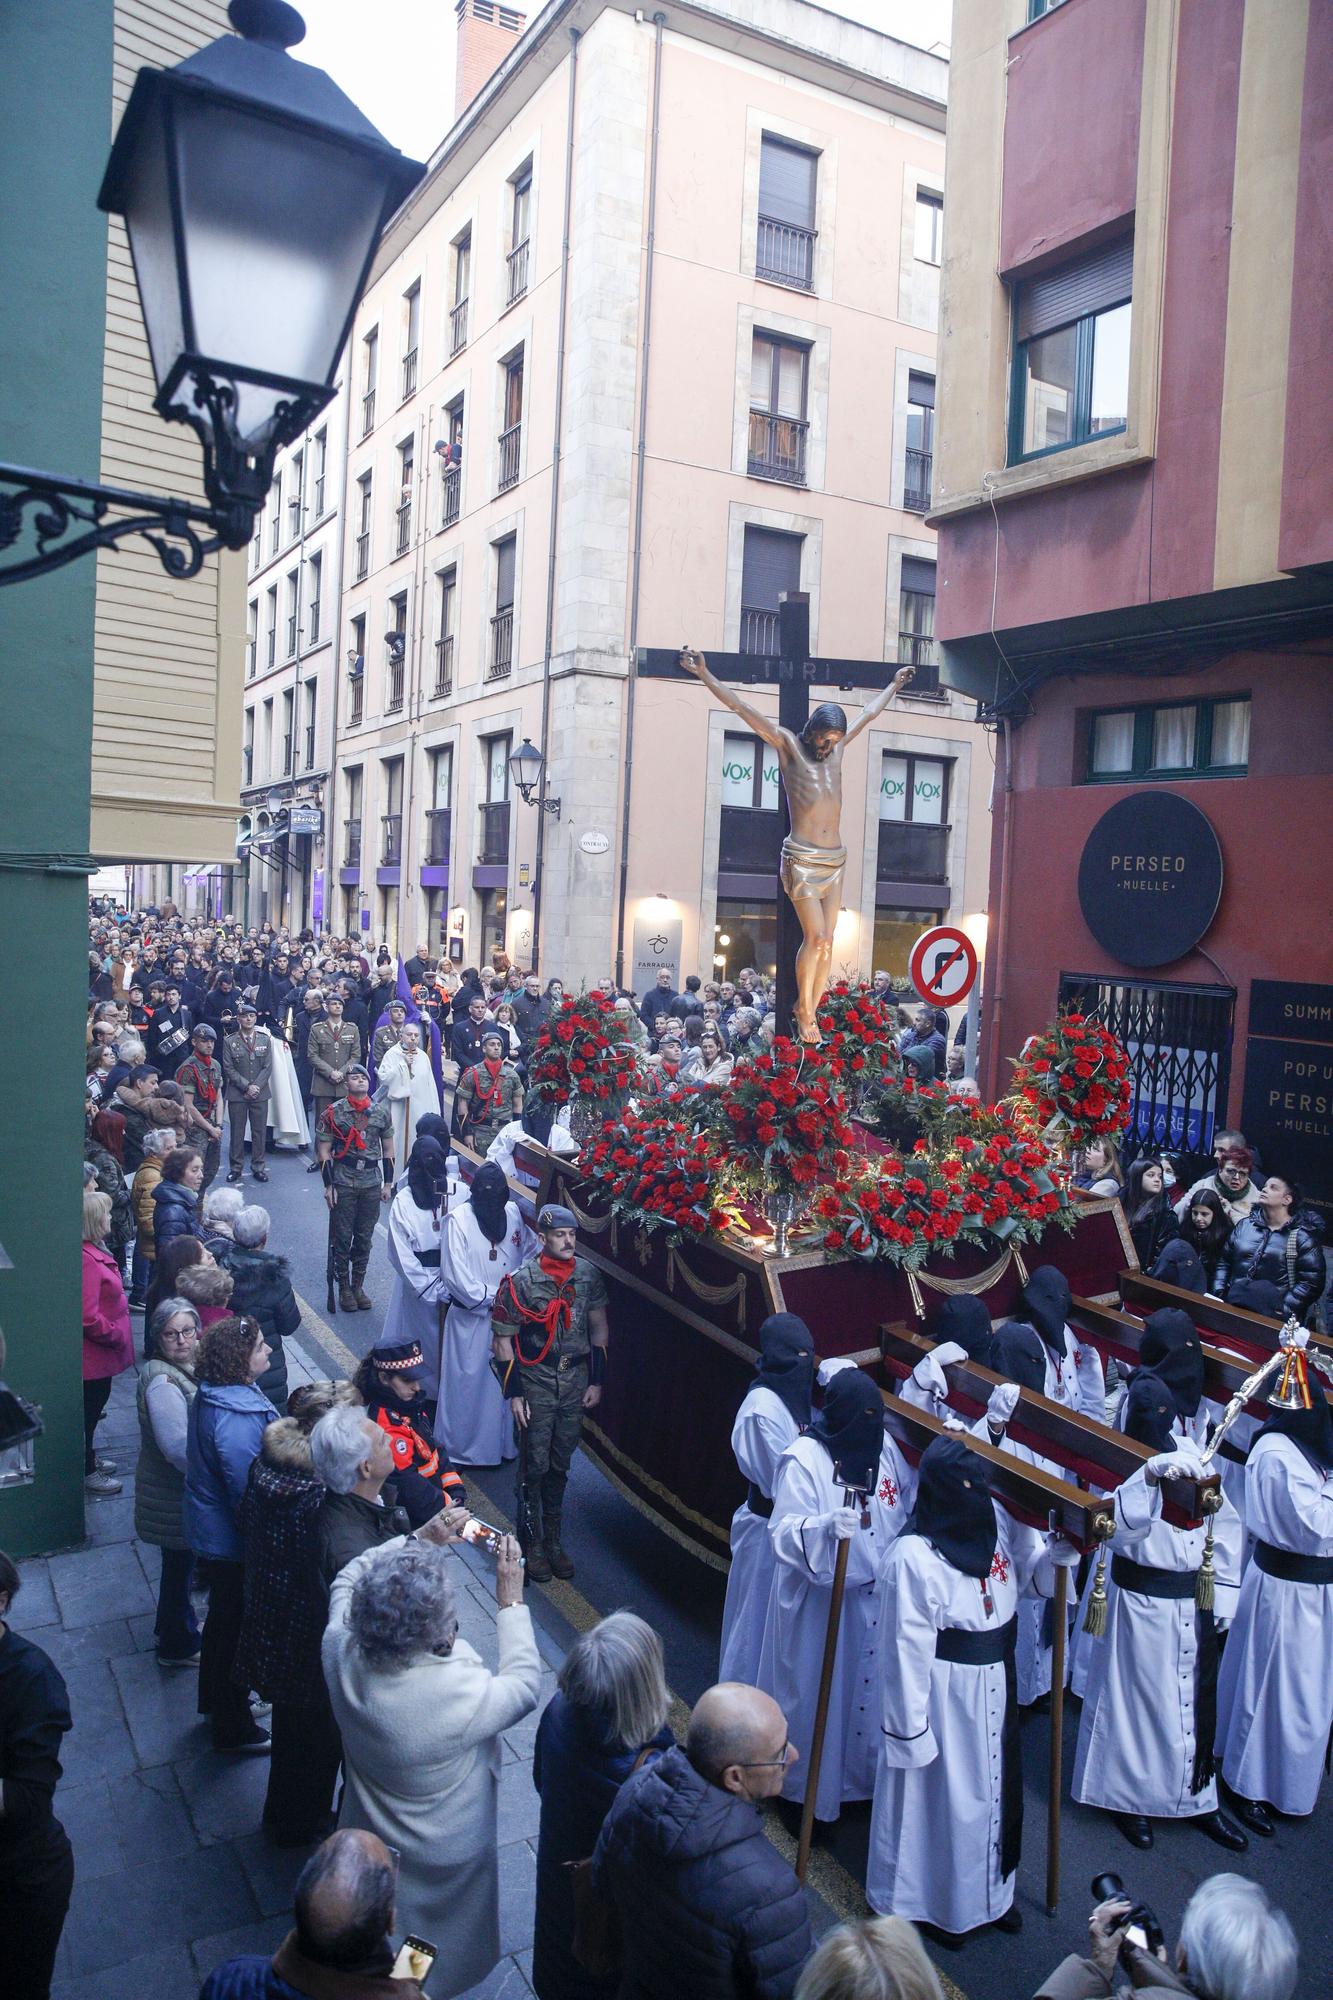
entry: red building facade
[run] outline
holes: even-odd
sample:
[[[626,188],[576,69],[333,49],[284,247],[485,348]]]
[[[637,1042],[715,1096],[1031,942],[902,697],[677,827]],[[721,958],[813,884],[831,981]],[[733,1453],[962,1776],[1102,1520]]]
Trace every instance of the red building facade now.
[[[990,929],[983,1000],[983,1090],[1003,1088],[1006,1057],[1064,1001],[1098,1009],[1127,1040],[1136,1063],[1134,1150],[1150,1142],[1204,1151],[1222,1125],[1242,1125],[1271,1165],[1333,1199],[1333,311],[1333,9],[1305,0],[1276,9],[1241,0],[955,0],[933,521],[939,530],[937,620],[947,681],[978,700],[996,747]]]

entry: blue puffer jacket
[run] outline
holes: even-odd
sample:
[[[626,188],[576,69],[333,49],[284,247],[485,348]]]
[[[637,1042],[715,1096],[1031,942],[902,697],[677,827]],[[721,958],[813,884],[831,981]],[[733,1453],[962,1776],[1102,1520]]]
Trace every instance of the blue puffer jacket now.
[[[251,1463],[259,1453],[265,1428],[277,1419],[273,1406],[255,1385],[216,1385],[203,1383],[189,1406],[184,1512],[184,1525],[189,1544],[196,1555],[241,1562],[244,1552],[243,1539],[237,1523],[237,1511],[247,1486]]]
[[[161,1180],[153,1191],[154,1213],[153,1221],[154,1257],[160,1256],[165,1245],[173,1239],[198,1234],[198,1196],[180,1183]]]
[[[679,1748],[673,1748],[624,1783],[599,1836],[592,1869],[595,1889],[615,1904],[624,1941],[624,1968],[618,2000],[789,2000],[813,1943],[803,1892],[792,1870],[765,1836],[755,1806],[704,1781]]]
[[[641,1752],[610,1741],[599,1719],[555,1693],[542,1716],[536,1740],[532,1777],[542,1800],[537,1865],[537,1886],[532,1983],[541,2000],[590,2000],[615,1994],[619,1978],[596,1979],[575,1962],[571,1948],[575,1924],[574,1890],[569,1863],[591,1856],[607,1813]],[[672,1746],[671,1732],[664,1727],[649,1746],[649,1754],[659,1753]]]

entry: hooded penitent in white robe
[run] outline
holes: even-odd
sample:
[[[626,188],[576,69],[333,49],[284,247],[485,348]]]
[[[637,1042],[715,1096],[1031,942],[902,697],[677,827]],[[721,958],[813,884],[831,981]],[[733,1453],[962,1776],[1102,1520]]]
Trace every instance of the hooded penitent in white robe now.
[[[1210,1777],[1198,1791],[1192,1790],[1199,1744],[1196,1729],[1196,1697],[1200,1660],[1200,1624],[1193,1593],[1182,1599],[1156,1597],[1113,1581],[1108,1564],[1108,1622],[1101,1638],[1082,1634],[1080,1659],[1086,1670],[1086,1691],[1080,1724],[1072,1787],[1075,1800],[1125,1814],[1170,1818],[1195,1817],[1217,1809],[1216,1780]],[[1109,1551],[1141,1566],[1196,1577],[1205,1546],[1205,1529],[1176,1529],[1163,1519],[1161,1487],[1150,1485],[1141,1467],[1114,1491],[1116,1532]],[[1239,1535],[1235,1512],[1225,1503],[1215,1520],[1214,1551],[1217,1609],[1234,1601]]]
[[[272,1145],[281,1148],[300,1148],[307,1144],[310,1136],[306,1112],[302,1100],[291,1052],[282,1038],[275,1032],[270,1036],[272,1052],[268,1120],[272,1135]]]
[[[803,1800],[838,1548],[830,1520],[843,1510],[843,1493],[828,1451],[816,1436],[804,1435],[788,1446],[780,1461],[769,1528],[775,1564],[756,1684],[774,1697],[786,1716],[789,1740],[801,1754],[784,1779],[784,1796]],[[878,1738],[876,1661],[879,1617],[876,1579],[882,1557],[911,1510],[916,1476],[886,1432],[883,1443],[876,1490],[869,1502],[870,1523],[851,1537],[839,1638],[816,1801],[816,1817],[834,1821],[844,1801],[868,1799],[874,1788]]]
[[[1317,1800],[1333,1715],[1333,1583],[1292,1581],[1264,1570],[1262,1544],[1303,1556],[1333,1559],[1333,1474],[1320,1472],[1290,1439],[1270,1433],[1253,1444],[1247,1467],[1245,1525],[1255,1539],[1221,1666],[1218,1694],[1218,1763],[1226,1783],[1241,1796],[1265,1802],[1288,1815],[1310,1815]]]
[[[405,1162],[415,1140],[418,1118],[427,1114],[439,1115],[441,1110],[439,1094],[432,1072],[428,1053],[418,1048],[410,1057],[401,1045],[388,1050],[378,1069],[377,1095],[387,1098],[393,1118],[395,1155],[398,1160]]]
[[[538,1184],[527,1172],[519,1169],[515,1162],[515,1149],[520,1144],[525,1144],[539,1152],[543,1149],[525,1135],[522,1118],[509,1120],[499,1131],[486,1150],[485,1160],[499,1166],[507,1179],[520,1181],[535,1188]],[[558,1158],[576,1157],[579,1149],[561,1118],[567,1119],[568,1107],[563,1107],[561,1113],[553,1123],[545,1150]]]
[[[1001,1874],[1003,1733],[1007,1704],[1004,1664],[963,1665],[936,1657],[936,1635],[944,1628],[977,1631],[1000,1629],[1014,1617],[1021,1594],[1038,1584],[1044,1596],[1055,1586],[1042,1537],[996,1508],[998,1543],[992,1574],[982,1581],[955,1568],[920,1534],[902,1535],[893,1543],[883,1564],[879,1603],[881,1633],[879,1701],[880,1751],[871,1824],[866,1891],[871,1908],[961,1933],[995,1921],[1012,1905],[1017,1873]]]
[[[416,1339],[424,1356],[423,1388],[430,1397],[437,1393],[444,1307],[449,1296],[440,1269],[441,1234],[447,1209],[419,1208],[406,1181],[395,1193],[387,1219],[389,1260],[397,1276],[378,1344],[386,1348]],[[456,1183],[450,1183],[447,1201],[458,1201]]]
[[[441,1274],[451,1303],[447,1310],[434,1439],[454,1465],[494,1465],[516,1456],[512,1414],[490,1365],[492,1349],[491,1307],[502,1279],[538,1253],[541,1244],[512,1201],[506,1204],[506,1236],[494,1247],[479,1228],[470,1199],[462,1198],[452,1208],[441,1235]]]
[[[730,1538],[732,1562],[728,1576],[721,1637],[719,1680],[756,1684],[775,1564],[769,1533],[769,1519],[752,1510],[747,1498],[734,1513]],[[771,1502],[782,1455],[800,1433],[796,1420],[773,1389],[757,1383],[744,1398],[732,1430],[731,1443],[742,1476]]]

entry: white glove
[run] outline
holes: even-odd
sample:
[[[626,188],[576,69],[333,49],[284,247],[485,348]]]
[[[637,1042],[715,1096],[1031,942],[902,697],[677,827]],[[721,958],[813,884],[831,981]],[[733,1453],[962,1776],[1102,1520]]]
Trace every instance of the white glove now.
[[[821,1387],[827,1387],[835,1375],[846,1369],[859,1366],[855,1361],[847,1357],[833,1357],[820,1362],[817,1371],[817,1381]]]
[[[1154,1479],[1202,1478],[1208,1476],[1197,1447],[1190,1443],[1182,1442],[1175,1450],[1157,1454],[1147,1462],[1145,1470]]]
[[[850,1541],[859,1529],[859,1513],[853,1508],[839,1508],[824,1517],[824,1524],[830,1528],[835,1539],[839,1541]]]
[[[1046,1554],[1050,1562],[1057,1568],[1075,1568],[1080,1560],[1080,1550],[1060,1535],[1050,1535],[1046,1545]]]
[[[953,1432],[966,1433],[969,1428],[962,1420],[946,1409],[940,1413],[940,1420],[944,1429]]]
[[[1018,1403],[1020,1391],[1017,1384],[1002,1381],[992,1392],[987,1404],[986,1414],[989,1425],[998,1430],[1005,1429]]]
[[[1303,1351],[1308,1347],[1309,1330],[1295,1322],[1293,1315],[1285,1322],[1280,1335],[1280,1343],[1283,1348],[1292,1348]]]
[[[931,1356],[943,1369],[969,1358],[966,1349],[955,1342],[946,1341],[936,1345]]]
[[[936,1354],[933,1352],[924,1356],[914,1367],[910,1377],[916,1387],[935,1398],[947,1399],[948,1385],[945,1375]]]

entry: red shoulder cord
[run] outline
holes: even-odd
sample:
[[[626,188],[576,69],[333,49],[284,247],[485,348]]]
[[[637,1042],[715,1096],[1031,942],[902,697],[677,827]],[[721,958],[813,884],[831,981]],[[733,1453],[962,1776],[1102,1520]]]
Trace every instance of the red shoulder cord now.
[[[572,1299],[559,1295],[552,1299],[543,1311],[525,1306],[516,1293],[511,1276],[506,1276],[497,1291],[493,1314],[506,1292],[509,1304],[518,1318],[530,1324],[541,1325],[546,1329],[546,1340],[539,1354],[530,1359],[524,1356],[518,1343],[515,1344],[515,1353],[521,1365],[532,1367],[539,1365],[547,1358],[556,1339],[568,1331],[572,1323]]]
[[[359,1152],[364,1153],[366,1149],[364,1133],[353,1123],[346,1132],[336,1123],[331,1105],[325,1113],[325,1122],[331,1134],[342,1142],[335,1156],[342,1161],[353,1147]]]

